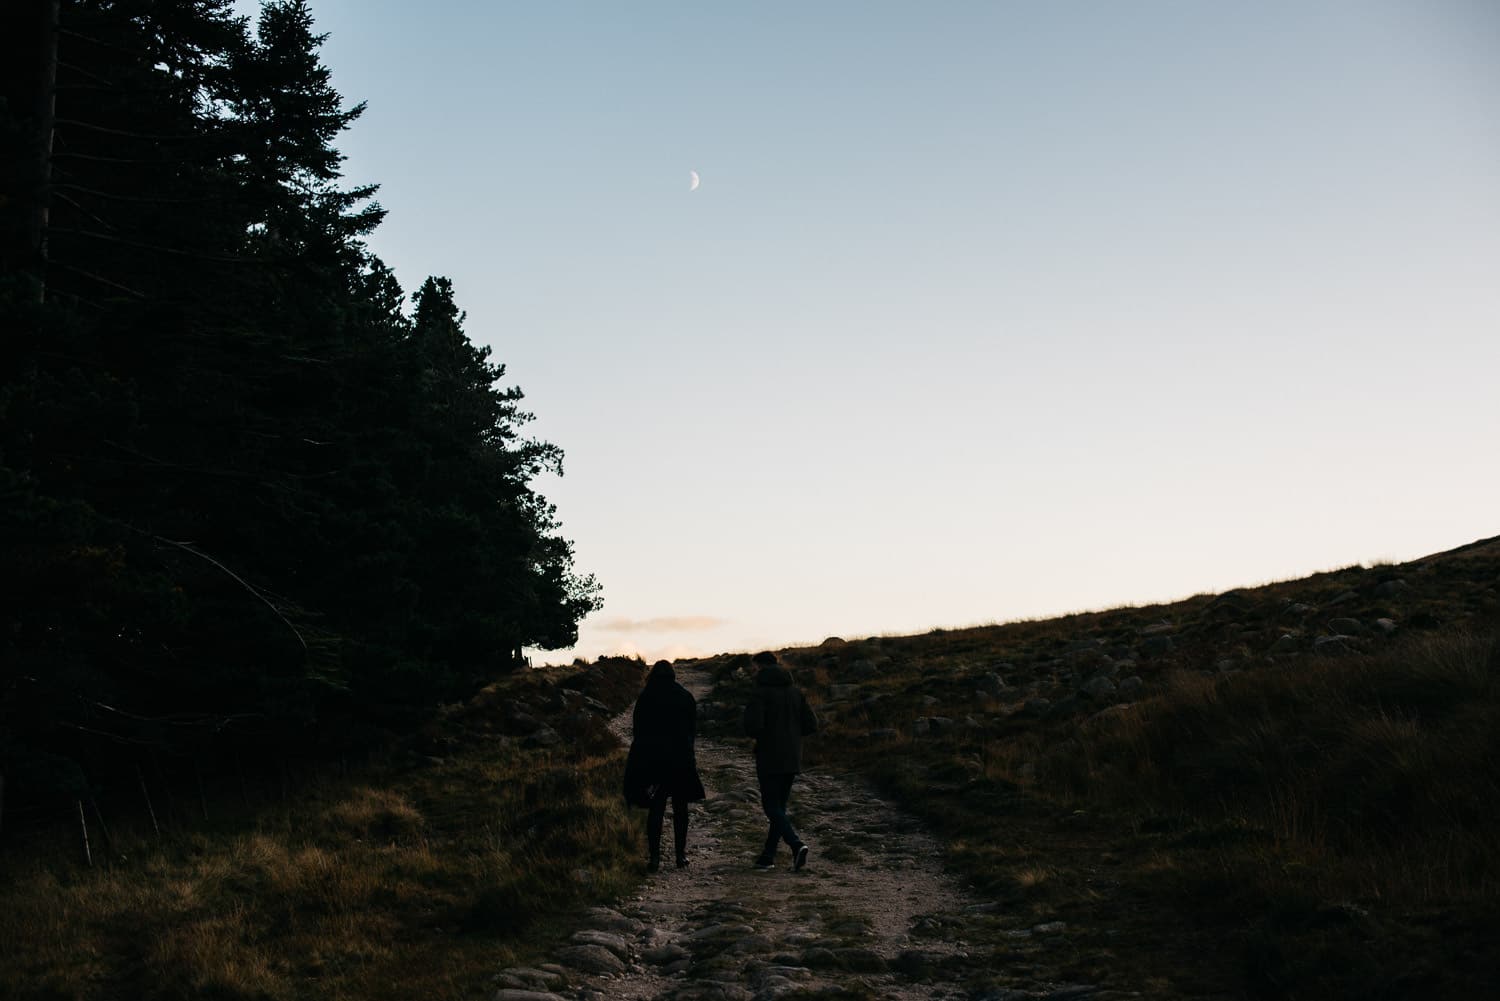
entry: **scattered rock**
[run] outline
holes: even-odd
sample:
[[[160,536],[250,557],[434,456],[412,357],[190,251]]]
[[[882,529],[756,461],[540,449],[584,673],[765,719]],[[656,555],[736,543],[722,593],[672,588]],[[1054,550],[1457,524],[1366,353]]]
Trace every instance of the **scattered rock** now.
[[[1396,597],[1409,588],[1409,584],[1403,579],[1393,579],[1381,583],[1374,589],[1374,593],[1377,597],[1384,598]]]
[[[1176,626],[1172,623],[1166,620],[1159,621],[1145,626],[1136,631],[1138,636],[1145,637],[1149,637],[1170,634],[1176,632]]]
[[[860,690],[860,686],[852,684],[832,684],[829,689],[830,698],[836,700],[851,698],[857,695]]]
[[[1165,635],[1157,635],[1146,639],[1140,644],[1139,651],[1142,656],[1150,657],[1159,656],[1169,652],[1175,647],[1175,642],[1171,636]]]
[[[549,748],[557,745],[563,741],[561,735],[551,728],[546,726],[542,726],[523,740],[523,747],[539,748]]]
[[[888,967],[885,959],[872,949],[861,947],[846,947],[832,951],[836,965],[844,969],[860,972],[882,972]]]
[[[491,1001],[564,1001],[563,997],[550,992],[511,988],[502,988],[491,996]]]
[[[1336,634],[1342,634],[1354,636],[1359,635],[1365,631],[1363,625],[1358,619],[1350,617],[1338,617],[1328,620],[1327,626]]]
[[[1358,593],[1353,590],[1345,590],[1326,603],[1326,607],[1331,607],[1346,603],[1358,599]]]
[[[1000,674],[996,673],[988,673],[980,678],[978,682],[978,689],[980,693],[993,696],[1001,694],[1007,690],[1008,686]]]
[[[628,961],[631,953],[631,944],[619,935],[603,931],[593,930],[583,930],[574,933],[571,937],[572,942],[579,945],[595,945],[605,948],[622,960]]]
[[[1396,631],[1398,627],[1396,622],[1392,619],[1383,617],[1375,620],[1376,627],[1384,634],[1390,634]]]
[[[1094,701],[1105,701],[1117,693],[1117,687],[1113,680],[1104,676],[1098,676],[1083,685],[1082,692]]]
[[[1281,636],[1269,649],[1269,653],[1277,655],[1293,653],[1300,649],[1300,641],[1295,635],[1288,633]]]
[[[641,956],[645,961],[654,965],[665,965],[688,958],[689,954],[686,949],[674,943],[667,943],[644,950]]]
[[[585,973],[600,974],[624,972],[625,963],[611,951],[599,945],[575,945],[558,950],[557,955],[560,961],[567,966]]]
[[[1335,656],[1356,651],[1357,647],[1354,637],[1340,634],[1336,635],[1319,636],[1314,638],[1312,648],[1314,653],[1327,656]]]
[[[1061,921],[1054,921],[1034,925],[1031,930],[1036,934],[1044,935],[1051,934],[1057,934],[1063,932],[1067,927],[1066,923]]]
[[[1138,676],[1130,676],[1121,681],[1118,686],[1118,694],[1120,698],[1132,701],[1138,699],[1144,694],[1145,686],[1143,679]]]
[[[821,946],[809,948],[802,953],[802,961],[805,966],[813,968],[828,968],[836,965],[836,957],[831,949]]]
[[[1052,701],[1042,697],[1035,697],[1026,700],[1017,714],[1033,718],[1041,718],[1049,714],[1052,708]]]

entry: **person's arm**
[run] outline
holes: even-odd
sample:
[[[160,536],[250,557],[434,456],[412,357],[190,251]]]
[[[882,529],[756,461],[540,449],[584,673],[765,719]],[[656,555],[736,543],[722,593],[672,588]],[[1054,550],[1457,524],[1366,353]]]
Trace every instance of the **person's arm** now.
[[[799,700],[801,704],[801,732],[803,736],[811,735],[817,731],[819,722],[814,712],[804,696],[799,692]]]
[[[763,733],[765,724],[763,700],[756,694],[747,705],[744,714],[744,730],[746,735],[753,738],[759,738]]]

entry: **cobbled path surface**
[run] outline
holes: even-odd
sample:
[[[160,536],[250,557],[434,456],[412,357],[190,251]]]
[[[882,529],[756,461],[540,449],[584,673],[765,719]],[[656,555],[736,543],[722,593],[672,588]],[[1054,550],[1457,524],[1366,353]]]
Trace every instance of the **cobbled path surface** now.
[[[671,865],[671,818],[664,825],[664,869],[647,877],[638,895],[612,908],[592,908],[583,927],[541,968],[503,971],[492,1001],[586,1001],[613,999],[676,1001],[769,1001],[780,998],[982,999],[992,1001],[1032,999],[1117,998],[1122,995],[1090,985],[1034,983],[977,990],[966,986],[991,950],[972,955],[968,937],[982,925],[990,941],[1003,918],[942,869],[940,846],[914,820],[851,779],[817,772],[801,774],[792,794],[790,816],[812,851],[806,868],[795,873],[784,845],[772,871],[752,867],[766,832],[748,742],[698,737],[698,760],[708,799],[692,806],[687,869]],[[1020,950],[1045,949],[1051,928],[1041,926],[1000,931]],[[702,704],[710,695],[711,677],[683,669],[678,678]],[[611,726],[629,744],[630,712],[614,719]]]

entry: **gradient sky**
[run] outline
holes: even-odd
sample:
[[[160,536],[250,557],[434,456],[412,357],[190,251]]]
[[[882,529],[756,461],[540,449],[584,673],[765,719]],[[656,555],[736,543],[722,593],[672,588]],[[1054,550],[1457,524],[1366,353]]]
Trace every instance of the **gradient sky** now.
[[[337,88],[370,108],[343,141],[350,183],[378,182],[389,218],[370,243],[411,290],[429,273],[452,277],[473,341],[491,344],[539,417],[532,430],[566,449],[566,477],[543,481],[585,570],[599,575],[607,607],[583,623],[579,647],[541,660],[622,651],[671,656],[961,625],[1168,599],[1371,560],[1405,560],[1500,532],[1500,5],[1492,2],[901,2],[617,3],[312,0]]]

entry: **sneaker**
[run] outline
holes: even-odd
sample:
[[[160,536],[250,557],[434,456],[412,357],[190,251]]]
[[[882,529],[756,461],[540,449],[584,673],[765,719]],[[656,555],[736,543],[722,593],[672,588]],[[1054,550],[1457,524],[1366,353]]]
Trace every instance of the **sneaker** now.
[[[809,848],[805,843],[796,850],[794,857],[794,871],[800,871],[805,865],[807,861],[809,853]]]
[[[766,871],[775,868],[774,859],[760,858],[755,861],[754,865],[757,870]]]
[[[685,855],[681,855],[676,858],[676,868],[681,869],[688,867],[689,861]]]

